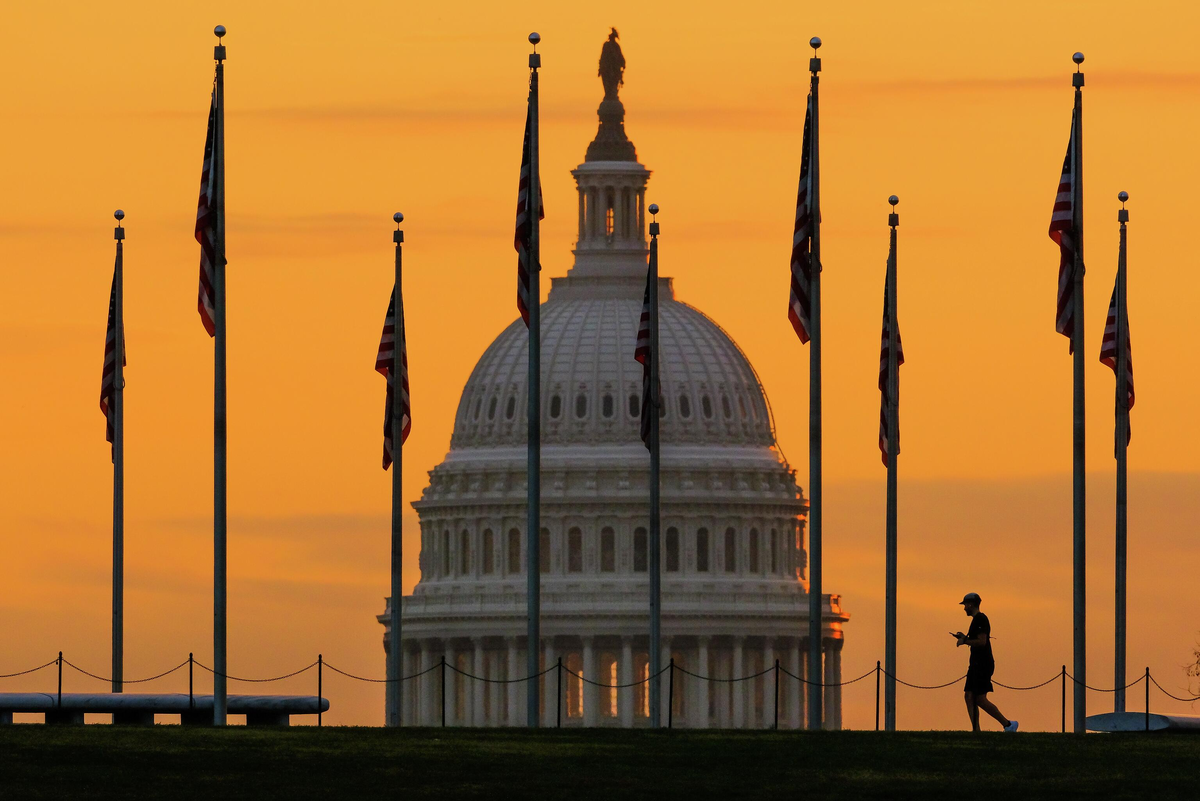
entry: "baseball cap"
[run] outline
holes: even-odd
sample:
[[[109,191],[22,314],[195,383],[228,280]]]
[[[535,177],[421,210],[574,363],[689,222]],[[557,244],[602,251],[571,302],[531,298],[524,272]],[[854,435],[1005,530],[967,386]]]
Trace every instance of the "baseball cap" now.
[[[966,594],[960,604],[960,605],[964,605],[968,603],[973,603],[977,605],[981,604],[981,598],[977,593],[971,592]]]

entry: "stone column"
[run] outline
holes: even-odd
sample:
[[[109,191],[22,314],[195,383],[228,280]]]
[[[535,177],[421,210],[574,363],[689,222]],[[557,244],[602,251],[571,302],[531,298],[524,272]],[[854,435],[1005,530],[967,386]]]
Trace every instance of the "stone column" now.
[[[581,689],[582,693],[583,725],[587,727],[595,727],[597,720],[598,706],[596,686],[583,680]],[[591,681],[600,681],[596,666],[594,646],[594,637],[585,635],[582,639],[582,654],[581,675]]]
[[[521,726],[519,711],[522,707],[520,704],[522,699],[521,692],[522,683],[516,683],[511,680],[517,678],[522,674],[519,668],[517,641],[516,637],[505,637],[507,664],[506,679],[510,682],[505,685],[507,700],[507,726]]]
[[[445,643],[444,656],[446,666],[444,672],[445,679],[444,696],[439,685],[436,703],[437,717],[435,717],[435,725],[440,725],[441,703],[445,703],[445,717],[447,726],[455,726],[458,720],[457,700],[458,674],[454,669],[457,665],[457,655],[452,640],[447,639]],[[441,679],[439,674],[438,680],[440,684]]]
[[[805,685],[796,679],[787,676],[787,687],[788,709],[787,718],[789,729],[800,729],[803,718],[802,712],[805,694]],[[799,638],[789,638],[788,643],[788,670],[794,676],[804,676],[802,668],[800,644]]]
[[[401,712],[401,725],[411,725],[409,720],[411,713],[411,704],[408,691],[412,682],[401,681],[394,686],[388,685],[394,692],[399,693]],[[412,673],[410,656],[407,649],[400,648],[400,677],[402,678]]]
[[[417,681],[418,685],[417,690],[419,697],[420,710],[417,721],[418,725],[433,726],[433,707],[435,671],[430,670],[422,675]],[[420,641],[420,666],[422,671],[427,670],[433,666],[434,660],[430,641],[425,639]]]
[[[578,241],[581,242],[586,238],[586,207],[585,196],[586,190],[581,188],[578,193]]]
[[[474,651],[473,656],[473,666],[472,673],[480,679],[471,680],[473,692],[468,694],[468,698],[473,702],[473,709],[469,719],[475,727],[482,727],[484,723],[484,696],[491,685],[481,679],[488,677],[488,672],[485,666],[485,655],[483,637],[473,637],[472,642]],[[463,718],[467,718],[466,713]]]
[[[542,725],[550,729],[556,725],[556,693],[560,691],[559,684],[560,678],[556,667],[557,657],[553,636],[546,636],[544,640],[545,663],[543,669],[547,671],[543,677],[544,692],[543,696]]]
[[[763,648],[763,669],[770,671],[764,674],[762,687],[763,711],[763,719],[759,722],[763,728],[770,728],[774,725],[775,715],[775,692],[777,675],[775,669],[775,655],[774,642],[769,638],[765,638]],[[781,676],[777,678],[787,678]]]
[[[736,728],[743,728],[745,724],[745,702],[747,693],[745,687],[748,682],[738,681],[732,684],[733,690],[732,694],[733,704],[731,727]],[[733,641],[733,646],[731,672],[731,678],[738,679],[745,675],[743,654],[744,636],[734,636]]]
[[[709,711],[709,681],[688,677],[695,689],[693,710],[689,710],[689,724],[694,727],[701,728],[708,728],[710,724]],[[701,676],[711,676],[708,649],[710,638],[705,636],[698,638],[696,668],[692,671]]]
[[[829,639],[823,639],[823,672],[825,685],[823,695],[823,729],[828,730],[833,730],[836,716],[835,704],[836,694],[839,688],[834,686],[839,680],[836,675],[836,664],[833,655],[833,641]]]
[[[678,688],[672,688],[672,672],[669,666],[672,655],[671,638],[665,636],[662,641],[660,655],[660,666],[664,671],[658,680],[660,696],[660,723],[663,728],[667,727],[670,714],[671,695],[673,690],[677,692]],[[672,719],[672,725],[676,725]]]
[[[626,728],[633,728],[633,706],[636,687],[624,687],[618,691],[618,703],[621,725]],[[632,641],[630,637],[624,635],[621,639],[622,648],[619,684],[630,684],[633,680],[633,662]]]
[[[839,685],[834,688],[833,703],[833,729],[842,730],[842,688],[839,684],[842,680],[841,661],[841,654],[843,642],[841,639],[834,641],[830,655],[832,657],[834,682]]]

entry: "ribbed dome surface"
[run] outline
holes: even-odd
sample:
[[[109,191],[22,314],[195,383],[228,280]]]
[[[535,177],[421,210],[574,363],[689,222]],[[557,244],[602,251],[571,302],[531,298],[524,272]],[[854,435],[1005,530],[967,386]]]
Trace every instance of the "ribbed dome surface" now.
[[[542,421],[544,443],[567,444],[639,442],[639,408],[642,385],[642,368],[633,355],[642,302],[643,282],[614,278],[585,281],[557,278],[548,301],[541,306],[542,348]],[[726,445],[774,445],[774,439],[766,397],[748,360],[731,338],[705,314],[673,297],[669,279],[662,279],[660,294],[660,370],[665,412],[660,425],[663,446],[679,443]],[[525,443],[528,332],[519,318],[494,339],[477,364],[462,393],[450,448],[482,448]]]

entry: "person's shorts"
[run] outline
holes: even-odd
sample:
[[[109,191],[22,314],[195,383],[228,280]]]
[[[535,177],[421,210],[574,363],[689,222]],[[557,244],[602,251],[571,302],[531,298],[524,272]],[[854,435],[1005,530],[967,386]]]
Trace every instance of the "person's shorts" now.
[[[994,665],[992,666],[973,666],[969,667],[964,688],[964,692],[970,692],[977,695],[993,692],[994,688],[991,680],[994,670]]]

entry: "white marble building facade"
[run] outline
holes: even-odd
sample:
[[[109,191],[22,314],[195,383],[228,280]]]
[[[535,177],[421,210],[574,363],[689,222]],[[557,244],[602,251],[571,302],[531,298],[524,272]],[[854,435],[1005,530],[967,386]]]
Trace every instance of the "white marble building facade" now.
[[[649,459],[638,433],[642,367],[632,358],[646,271],[646,186],[649,176],[624,133],[623,112],[606,99],[596,140],[574,174],[580,192],[574,267],[555,280],[542,310],[542,565],[541,660],[546,667],[558,664],[601,684],[630,684],[647,675]],[[777,447],[766,394],[746,356],[716,322],[676,298],[669,277],[660,286],[661,443],[663,664],[674,658],[673,724],[688,727],[766,727],[775,720],[774,672],[741,682],[700,681],[682,671],[728,680],[779,665],[794,675],[807,676],[808,618],[803,494]],[[402,607],[402,675],[410,675],[445,661],[464,672],[501,682],[526,674],[526,403],[527,329],[518,318],[486,349],[462,392],[448,454],[433,471],[420,501],[421,579]],[[646,683],[618,690],[590,685],[564,673],[560,690],[553,671],[537,682],[485,683],[447,671],[446,714],[448,725],[525,725],[525,692],[542,692],[543,723],[554,725],[559,691],[563,726],[637,726],[648,724]],[[404,725],[438,725],[441,720],[441,669],[435,669],[401,688]],[[844,613],[835,594],[824,598],[821,675],[827,683],[840,682]],[[800,728],[806,719],[802,684],[780,673],[779,726]],[[823,715],[827,729],[841,726],[841,688],[827,687]],[[671,257],[669,216],[663,215],[662,271],[687,271]],[[378,616],[390,650],[389,612]]]

